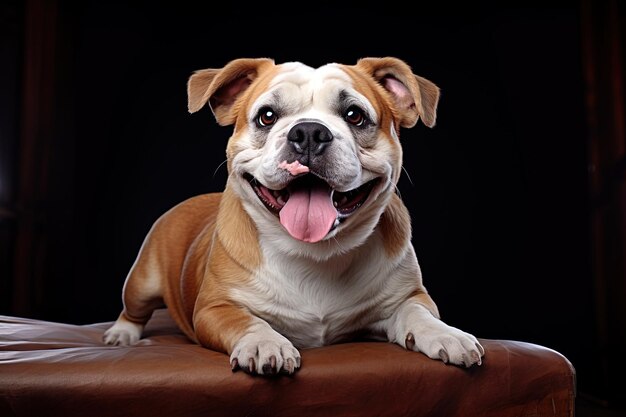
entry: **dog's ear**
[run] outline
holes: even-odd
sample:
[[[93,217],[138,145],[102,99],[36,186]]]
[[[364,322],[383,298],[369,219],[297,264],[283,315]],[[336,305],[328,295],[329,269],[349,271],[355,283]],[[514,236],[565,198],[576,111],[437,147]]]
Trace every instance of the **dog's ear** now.
[[[266,58],[244,58],[231,61],[222,69],[206,69],[195,71],[190,77],[187,84],[188,98],[188,109],[191,114],[198,111],[208,102],[213,113],[218,123],[223,126],[233,124],[236,119],[236,115],[232,110],[233,105],[238,97],[244,92],[264,68],[274,65],[274,61]]]
[[[436,121],[436,110],[440,94],[439,88],[429,80],[414,74],[409,66],[402,60],[390,57],[382,58],[363,58],[358,61],[356,66],[372,76],[377,81],[391,94],[400,118],[400,126],[409,128],[414,126],[420,117],[426,126],[433,127]]]

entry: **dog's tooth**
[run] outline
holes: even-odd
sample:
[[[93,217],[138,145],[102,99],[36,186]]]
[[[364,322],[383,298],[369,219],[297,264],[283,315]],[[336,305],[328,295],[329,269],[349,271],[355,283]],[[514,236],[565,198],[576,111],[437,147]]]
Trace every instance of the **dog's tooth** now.
[[[280,205],[284,205],[286,202],[281,194],[280,193],[277,197],[276,195],[276,200]]]
[[[346,203],[347,203],[348,199],[348,198],[345,194],[341,194],[339,197],[339,200],[334,200],[334,204],[336,208],[337,207]]]

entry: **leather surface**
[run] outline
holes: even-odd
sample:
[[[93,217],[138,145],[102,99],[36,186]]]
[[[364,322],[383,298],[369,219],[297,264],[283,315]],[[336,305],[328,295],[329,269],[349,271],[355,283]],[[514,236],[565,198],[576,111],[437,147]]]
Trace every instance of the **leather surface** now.
[[[538,345],[515,341],[480,339],[486,351],[482,366],[465,369],[447,365],[389,343],[379,342],[355,342],[302,351],[302,369],[291,377],[284,376],[268,379],[231,371],[227,355],[192,344],[177,328],[164,309],[154,313],[139,344],[129,347],[111,347],[101,343],[102,333],[113,323],[103,323],[81,326],[4,316],[0,316],[0,416],[225,416],[474,416],[574,416],[575,372],[570,362],[560,353]]]

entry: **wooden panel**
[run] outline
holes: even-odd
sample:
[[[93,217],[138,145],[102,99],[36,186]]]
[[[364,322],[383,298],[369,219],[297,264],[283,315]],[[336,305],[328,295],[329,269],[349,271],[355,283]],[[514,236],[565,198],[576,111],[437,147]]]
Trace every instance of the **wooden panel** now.
[[[15,236],[15,214],[14,210],[16,158],[18,141],[18,126],[17,121],[18,113],[17,104],[19,100],[19,72],[21,68],[18,62],[22,37],[23,5],[19,0],[0,2],[0,56],[2,60],[0,67],[0,119],[0,311],[8,311],[11,300],[12,284],[13,248]]]
[[[600,2],[584,0],[582,4],[582,49],[587,91],[589,170],[589,182],[591,202],[591,233],[593,241],[593,251],[592,255],[595,283],[597,339],[600,356],[600,377],[607,391],[600,400],[606,402],[615,402],[623,395],[621,391],[623,374],[626,370],[621,354],[626,351],[626,308],[624,301],[626,295],[626,149],[624,71],[624,8],[615,0]]]
[[[42,296],[44,273],[43,268],[47,255],[48,241],[47,227],[50,220],[47,216],[49,159],[51,150],[54,121],[54,101],[57,6],[56,1],[31,0],[26,3],[21,119],[20,127],[21,133],[20,141],[19,178],[17,205],[17,231],[13,294],[13,314],[29,316],[35,312]]]

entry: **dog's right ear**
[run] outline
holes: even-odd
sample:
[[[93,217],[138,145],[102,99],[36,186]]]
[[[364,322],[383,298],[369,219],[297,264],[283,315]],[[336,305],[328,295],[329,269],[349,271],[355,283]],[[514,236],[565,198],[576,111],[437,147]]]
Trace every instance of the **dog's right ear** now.
[[[208,102],[213,113],[218,123],[223,126],[233,124],[236,119],[236,115],[232,108],[237,99],[241,95],[264,68],[274,65],[274,61],[266,58],[244,58],[231,61],[222,69],[207,69],[195,71],[190,77],[187,84],[188,98],[188,109],[191,114],[198,111]]]

